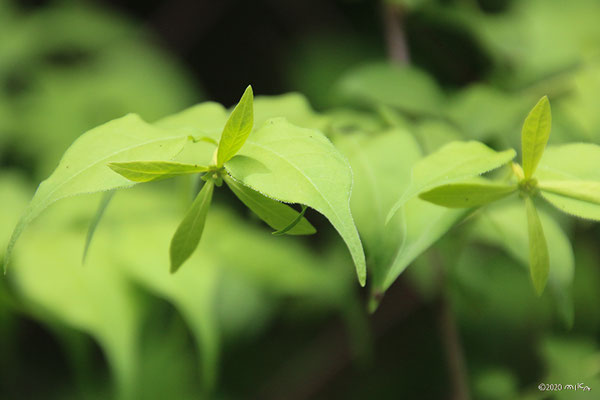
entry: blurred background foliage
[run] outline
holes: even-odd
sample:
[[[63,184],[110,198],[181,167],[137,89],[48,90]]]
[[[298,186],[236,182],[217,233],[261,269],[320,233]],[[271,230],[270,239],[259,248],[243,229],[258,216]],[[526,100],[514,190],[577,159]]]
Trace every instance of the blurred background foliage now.
[[[509,201],[474,215],[418,257],[386,294],[374,315],[366,312],[367,295],[357,287],[343,243],[318,213],[307,214],[320,233],[310,238],[276,238],[224,190],[208,222],[205,239],[191,264],[172,277],[168,272],[167,245],[197,182],[183,179],[118,192],[100,224],[84,266],[81,261],[87,228],[102,197],[96,195],[66,200],[54,206],[26,232],[14,255],[14,264],[0,283],[0,399],[324,398],[449,398],[454,385],[451,362],[463,354],[469,392],[474,399],[590,398],[600,387],[600,282],[599,228],[584,221],[569,221],[548,208],[542,213],[558,281],[567,291],[550,288],[541,299],[535,297],[527,274],[523,220]],[[151,122],[209,98],[230,107],[249,82],[260,95],[294,94],[257,98],[256,122],[278,114],[297,124],[326,132],[352,163],[357,187],[377,186],[352,198],[353,211],[369,257],[382,240],[369,196],[376,196],[384,205],[396,198],[395,176],[385,172],[374,178],[366,166],[407,171],[422,156],[453,140],[478,139],[497,149],[519,146],[519,132],[524,116],[539,97],[548,93],[554,110],[551,144],[578,141],[600,142],[600,3],[594,0],[443,0],[231,1],[22,1],[0,0],[0,252],[40,180],[49,175],[70,143],[89,128],[132,111]],[[593,393],[539,393],[538,383],[587,384]],[[390,17],[403,34],[409,60],[389,61],[395,35],[390,34]],[[402,148],[387,166],[378,154],[395,146]],[[459,331],[458,353],[446,344],[451,328]]]

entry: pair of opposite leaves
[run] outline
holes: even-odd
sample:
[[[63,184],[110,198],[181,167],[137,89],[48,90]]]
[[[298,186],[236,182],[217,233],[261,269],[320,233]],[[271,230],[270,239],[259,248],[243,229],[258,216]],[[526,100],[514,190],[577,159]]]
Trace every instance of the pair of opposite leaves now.
[[[171,247],[172,270],[176,270],[196,247],[200,238],[215,185],[220,186],[224,180],[247,206],[281,234],[312,234],[316,230],[296,211],[285,204],[298,204],[312,208],[326,216],[346,243],[354,262],[360,283],[364,286],[366,281],[366,266],[363,248],[350,211],[349,201],[352,183],[351,170],[346,160],[323,134],[315,130],[295,126],[283,118],[270,118],[270,114],[263,111],[260,118],[266,121],[250,140],[246,140],[253,126],[253,91],[249,87],[230,117],[222,106],[210,102],[201,104],[150,125],[133,113],[94,128],[81,136],[68,148],[55,171],[40,184],[32,200],[13,231],[4,258],[5,272],[16,242],[25,228],[51,204],[66,197],[103,191],[107,191],[88,233],[86,248],[95,226],[114,190],[133,186],[138,182],[145,182],[183,174],[202,173],[202,178],[207,182],[177,231]],[[210,142],[218,147],[209,166],[171,162],[186,148],[195,156],[206,149],[187,147],[190,141]]]
[[[288,234],[299,235],[312,234],[317,231],[304,217],[305,205],[300,213],[285,204],[264,196],[235,180],[224,171],[224,164],[236,155],[245,143],[254,125],[253,98],[252,87],[248,86],[226,123],[217,146],[212,165],[204,166],[166,161],[149,161],[115,162],[108,164],[110,168],[131,181],[143,183],[182,175],[202,173],[205,183],[177,229],[171,241],[170,248],[171,272],[175,272],[192,254],[200,242],[215,186],[221,186],[223,181],[240,200],[267,224],[277,230],[272,234],[279,235]]]
[[[513,161],[512,168],[514,179],[510,182],[494,182],[481,178],[463,182],[449,183],[434,187],[420,193],[418,197],[435,204],[451,208],[469,208],[481,206],[504,198],[516,192],[524,199],[528,227],[530,272],[533,284],[537,294],[541,295],[547,283],[549,272],[549,253],[542,225],[535,206],[533,199],[540,195],[563,212],[580,217],[600,221],[600,182],[596,181],[580,180],[575,177],[549,175],[536,176],[536,171],[548,141],[551,128],[551,111],[548,99],[545,95],[528,114],[522,129],[522,167]],[[391,215],[395,212],[393,208]]]

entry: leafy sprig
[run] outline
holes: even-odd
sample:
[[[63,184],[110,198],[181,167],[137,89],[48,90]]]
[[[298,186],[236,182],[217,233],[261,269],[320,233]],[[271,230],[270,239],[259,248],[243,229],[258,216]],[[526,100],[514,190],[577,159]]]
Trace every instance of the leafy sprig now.
[[[534,287],[538,295],[542,294],[547,283],[549,272],[549,254],[543,228],[535,206],[535,200],[540,197],[544,198],[559,209],[572,215],[600,220],[600,181],[581,180],[567,174],[558,174],[558,178],[552,179],[554,174],[546,172],[537,175],[537,169],[543,157],[551,129],[551,112],[549,100],[544,95],[526,117],[522,130],[522,165],[512,162],[512,170],[515,178],[512,183],[497,183],[482,179],[475,181],[444,184],[420,193],[419,197],[435,204],[452,208],[466,208],[482,206],[506,197],[517,192],[523,200],[528,225],[530,273]],[[560,171],[560,165],[555,165],[556,170]]]

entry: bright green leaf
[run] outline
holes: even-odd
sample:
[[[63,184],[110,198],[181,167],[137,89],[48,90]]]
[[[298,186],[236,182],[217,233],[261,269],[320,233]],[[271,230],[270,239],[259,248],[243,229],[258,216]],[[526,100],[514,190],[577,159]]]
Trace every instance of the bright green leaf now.
[[[353,103],[370,106],[375,108],[381,105],[386,105],[394,107],[411,114],[439,115],[440,111],[440,106],[443,101],[443,94],[434,80],[420,69],[409,66],[400,66],[390,63],[372,63],[355,68],[346,73],[337,84],[337,91],[340,97]]]
[[[237,181],[229,176],[225,176],[225,181],[234,194],[251,210],[272,228],[278,231],[285,229],[293,221],[297,219],[300,214],[295,210],[287,205],[276,200],[271,199]],[[300,216],[299,222],[285,233],[292,235],[303,235],[314,234],[316,230],[307,219]]]
[[[511,185],[483,182],[476,183],[456,183],[439,186],[429,191],[422,193],[418,196],[422,199],[441,206],[452,208],[468,208],[481,206],[505,197],[517,191],[517,185]]]
[[[139,365],[137,345],[143,312],[143,303],[136,300],[135,291],[111,256],[114,242],[108,239],[110,235],[98,236],[95,242],[97,255],[88,259],[86,268],[82,268],[79,250],[81,244],[83,227],[77,222],[89,217],[89,199],[79,198],[59,203],[41,217],[41,221],[26,232],[22,247],[19,247],[12,275],[19,298],[39,317],[46,321],[50,321],[88,333],[98,341],[115,376],[120,392],[119,398],[131,398],[135,388],[136,371]]]
[[[291,221],[288,225],[281,229],[273,232],[271,233],[276,236],[280,236],[285,234],[293,229],[302,220],[307,209],[307,206],[303,205],[301,210],[298,214],[295,219]]]
[[[282,119],[270,119],[250,138],[240,153],[225,165],[230,174],[245,185],[267,196],[284,202],[304,204],[326,216],[347,244],[354,261],[360,284],[364,285],[366,281],[366,266],[362,245],[352,217],[349,204],[352,185],[352,174],[348,163],[326,137],[319,131],[297,127]]]
[[[535,206],[531,197],[526,197],[525,200],[528,227],[529,249],[529,254],[530,272],[533,284],[537,294],[541,295],[547,283],[549,271],[549,256],[548,249],[541,222],[536,210]]]
[[[598,204],[571,197],[566,196],[542,190],[541,193],[542,197],[554,206],[563,212],[580,218],[600,221],[600,207]]]
[[[522,163],[526,180],[532,177],[541,159],[550,134],[551,124],[551,115],[550,104],[547,96],[543,96],[527,116],[523,125],[521,138],[522,142]]]
[[[600,182],[592,181],[570,181],[543,181],[539,182],[538,186],[541,190],[549,192],[595,204],[600,205]]]
[[[529,269],[529,252],[527,219],[523,217],[523,205],[520,199],[515,198],[515,201],[499,202],[486,207],[482,212],[480,218],[475,219],[475,228],[473,232],[473,239],[504,248],[512,256]],[[548,246],[550,267],[548,279],[548,288],[558,308],[558,313],[568,326],[572,326],[574,315],[574,306],[572,296],[572,290],[574,274],[574,259],[573,250],[569,238],[558,223],[549,215],[539,209],[539,216],[544,229],[544,233]]]
[[[593,181],[600,181],[600,145],[589,143],[574,143],[556,146],[549,146],[545,151],[536,173],[536,177],[538,181],[553,180],[570,180]]]
[[[193,174],[200,173],[208,171],[208,167],[203,166],[166,161],[134,161],[130,162],[117,162],[109,163],[108,166],[117,173],[130,180],[136,182],[147,182],[170,178],[180,175]]]
[[[187,140],[186,136],[174,135],[145,123],[139,116],[131,114],[97,127],[87,132],[77,139],[66,152],[58,166],[51,176],[40,184],[28,208],[15,229],[8,246],[5,256],[4,266],[6,270],[12,249],[24,228],[51,204],[65,197],[133,186],[133,182],[113,172],[106,164],[113,162],[144,159],[169,160],[180,152]]]
[[[171,270],[172,273],[176,272],[180,267],[191,255],[197,247],[203,232],[207,214],[211,203],[214,186],[213,180],[208,180],[194,201],[190,209],[180,224],[172,239],[170,248]]]
[[[232,158],[242,147],[246,141],[253,127],[254,114],[253,109],[253,92],[251,86],[248,86],[239,102],[231,114],[224,127],[219,143],[217,155],[217,166],[221,166]]]
[[[470,141],[468,142],[451,142],[437,151],[422,159],[413,167],[411,183],[409,187],[392,208],[388,215],[387,220],[389,221],[402,205],[421,192],[443,185],[456,182],[482,174],[502,166],[512,160],[516,154],[512,149],[499,152],[493,150],[479,142]]]

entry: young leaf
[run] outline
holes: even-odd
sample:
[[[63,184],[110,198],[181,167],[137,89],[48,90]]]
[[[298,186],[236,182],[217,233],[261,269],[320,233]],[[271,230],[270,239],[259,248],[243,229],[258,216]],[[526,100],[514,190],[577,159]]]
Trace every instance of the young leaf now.
[[[272,228],[279,232],[291,235],[306,235],[313,234],[317,231],[304,216],[285,204],[267,197],[235,180],[231,177],[226,175],[224,178],[225,182],[232,191],[244,204]],[[294,226],[289,226],[290,222],[299,220]],[[280,232],[287,228],[289,229],[284,232]]]
[[[571,197],[549,192],[542,189],[541,193],[542,197],[554,206],[563,212],[580,218],[600,221],[600,205],[572,197]]]
[[[315,130],[296,127],[283,119],[270,119],[249,139],[239,155],[230,160],[225,166],[230,174],[245,185],[270,197],[284,202],[304,204],[326,216],[347,244],[355,264],[359,281],[363,286],[366,281],[366,264],[362,245],[351,214],[349,203],[352,184],[352,173],[346,160],[323,134]]]
[[[538,185],[541,190],[553,193],[595,204],[600,205],[600,182],[590,181],[541,181]]]
[[[186,164],[167,161],[134,161],[132,162],[115,162],[107,164],[111,169],[129,180],[136,182],[149,182],[174,177],[179,175],[194,174],[208,171],[208,167],[191,164]]]
[[[431,190],[420,194],[419,197],[422,199],[438,205],[450,208],[468,208],[481,206],[505,197],[517,191],[517,185],[510,185],[482,182],[475,183],[457,183],[449,184],[437,187]]]
[[[511,161],[517,155],[513,149],[500,152],[494,151],[480,142],[471,141],[467,142],[451,142],[432,154],[422,159],[413,167],[411,183],[406,191],[392,208],[387,217],[388,223],[400,207],[411,198],[424,191],[443,185],[456,182],[482,174],[497,168]]]
[[[101,201],[97,210],[90,224],[86,237],[82,259],[82,263],[85,263],[88,251],[93,237],[97,227],[108,205],[112,199],[116,191],[112,190],[103,194]]]
[[[549,271],[549,256],[548,249],[541,222],[537,213],[535,206],[531,197],[526,197],[525,200],[528,227],[529,247],[529,252],[530,272],[534,287],[538,295],[541,295],[547,283]]]
[[[218,148],[217,157],[217,166],[220,167],[226,162],[230,160],[242,147],[246,141],[253,127],[253,92],[251,86],[248,86],[239,102],[234,109],[226,123],[222,133]]]
[[[189,258],[196,248],[201,238],[211,201],[214,188],[214,184],[212,180],[208,180],[194,201],[190,209],[180,224],[171,241],[170,249],[171,269],[172,273],[176,272],[185,261]]]
[[[295,219],[290,222],[287,226],[279,230],[272,232],[273,235],[277,236],[281,236],[285,234],[291,230],[302,220],[305,213],[307,209],[307,206],[303,205],[302,204],[302,209],[301,211]]]
[[[529,253],[527,219],[523,217],[523,205],[519,198],[514,201],[495,203],[484,209],[480,218],[475,219],[474,224],[473,238],[484,242],[502,247],[525,267],[529,270]],[[539,209],[539,213],[548,247],[550,268],[548,279],[548,288],[557,306],[559,314],[568,327],[573,324],[573,306],[572,291],[574,272],[574,259],[573,250],[569,238],[558,223],[549,215]]]
[[[56,201],[66,197],[133,186],[133,182],[111,171],[106,164],[112,161],[125,161],[139,159],[147,159],[166,160],[171,159],[181,151],[187,140],[187,136],[172,135],[145,122],[137,115],[130,115],[114,120],[88,131],[75,141],[65,153],[58,166],[51,176],[41,183],[27,209],[12,234],[5,256],[4,268],[6,270],[13,247],[24,228],[40,214],[43,210]]]
[[[543,96],[533,109],[529,113],[524,123],[522,130],[522,161],[525,178],[527,179],[532,177],[542,156],[549,137],[551,126],[551,114],[550,105],[547,96]]]

